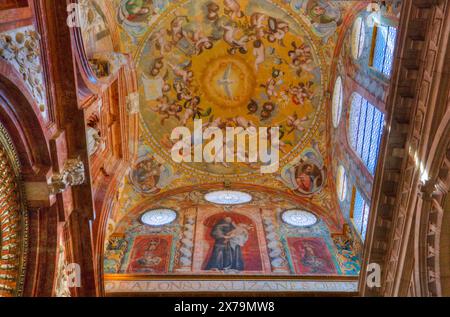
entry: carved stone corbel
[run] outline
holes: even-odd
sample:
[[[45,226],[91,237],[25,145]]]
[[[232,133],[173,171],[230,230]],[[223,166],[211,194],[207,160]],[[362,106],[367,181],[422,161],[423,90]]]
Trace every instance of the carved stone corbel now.
[[[436,186],[436,181],[430,179],[424,183],[419,184],[419,187],[420,193],[423,199],[427,201],[431,201],[432,199],[432,197],[435,193],[437,189]]]
[[[78,158],[76,159],[70,159],[66,161],[64,167],[63,171],[59,174],[53,176],[50,184],[49,185],[50,193],[53,195],[64,192],[67,188],[84,184],[85,180],[85,167],[83,162]]]

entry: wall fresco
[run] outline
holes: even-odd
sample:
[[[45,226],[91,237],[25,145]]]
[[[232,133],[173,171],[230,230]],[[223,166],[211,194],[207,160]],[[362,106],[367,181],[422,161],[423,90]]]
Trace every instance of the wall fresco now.
[[[268,200],[265,195],[252,194],[254,198],[251,204],[240,206],[217,206],[203,201],[203,191],[180,194],[155,201],[143,210],[130,213],[116,226],[116,230],[107,244],[105,256],[105,273],[128,273],[152,275],[171,275],[184,274],[201,276],[206,275],[301,275],[355,275],[359,273],[357,269],[349,271],[349,267],[358,268],[359,257],[342,257],[339,248],[323,220],[310,227],[301,228],[286,224],[281,219],[281,214],[285,209],[295,208],[295,202],[284,199]],[[147,209],[163,207],[174,209],[178,215],[175,221],[162,227],[154,227],[145,225],[140,222],[140,217]],[[351,252],[353,244],[349,244],[346,251]]]

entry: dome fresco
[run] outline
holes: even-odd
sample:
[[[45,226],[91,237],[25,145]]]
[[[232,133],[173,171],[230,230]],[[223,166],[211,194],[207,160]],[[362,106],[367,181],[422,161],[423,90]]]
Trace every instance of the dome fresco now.
[[[284,274],[291,275],[355,275],[359,272],[358,245],[347,256],[334,240],[333,235],[342,233],[345,221],[339,206],[330,136],[333,131],[332,105],[335,71],[333,57],[346,33],[351,34],[354,18],[368,4],[358,1],[290,0],[230,0],[138,1],[116,0],[110,9],[119,25],[121,50],[133,56],[138,71],[140,136],[138,156],[118,192],[119,206],[113,210],[108,221],[110,245],[106,245],[105,270],[111,274],[175,274],[183,272],[189,275],[213,274],[224,269],[214,256],[214,233],[233,228],[233,245],[240,247],[243,258],[225,271],[231,274],[260,275]],[[242,128],[279,128],[280,164],[275,173],[261,174],[261,163],[214,162],[176,163],[170,155],[176,140],[170,140],[174,128],[186,128],[193,133],[196,120],[202,120],[202,130],[218,128],[225,134],[227,127]],[[143,226],[139,218],[151,208],[173,209],[179,214],[175,221],[160,227]],[[219,204],[206,201],[204,196],[215,191],[248,193],[254,199],[238,204]],[[323,263],[314,268],[303,264],[297,252],[311,252],[321,256]],[[302,217],[283,213],[290,210],[306,210],[310,212],[307,226],[294,226],[284,222],[288,217],[293,224]],[[152,245],[151,258],[144,256],[145,247]],[[115,260],[120,253],[122,262]]]
[[[119,26],[121,50],[133,56],[137,69],[140,105],[140,139],[138,156],[122,186],[121,207],[112,221],[116,224],[130,210],[152,196],[206,184],[239,184],[277,190],[308,200],[312,210],[329,218],[331,230],[342,230],[343,219],[339,208],[330,154],[330,135],[332,131],[332,94],[334,82],[330,83],[333,56],[342,32],[350,33],[354,20],[344,18],[365,9],[366,4],[359,1],[292,0],[288,1],[267,0],[173,1],[138,1],[116,0],[109,7]],[[225,133],[226,127],[247,128],[279,128],[280,162],[278,170],[273,173],[260,174],[261,163],[207,163],[203,162],[175,163],[171,156],[171,150],[176,142],[171,140],[171,132],[179,126],[194,131],[194,120],[202,120],[203,130],[209,127],[219,128]]]
[[[280,127],[281,161],[289,161],[296,149],[303,146],[316,130],[323,99],[323,79],[320,59],[305,25],[289,10],[269,1],[240,1],[233,14],[226,1],[212,8],[211,1],[188,1],[167,11],[154,25],[137,54],[141,84],[141,108],[144,135],[166,160],[170,160],[170,151],[174,143],[169,138],[174,127],[184,126],[193,131],[193,119],[202,119],[204,127],[240,127],[245,129],[249,127]],[[200,164],[190,164],[189,168],[218,175],[235,175],[259,172],[257,164]]]

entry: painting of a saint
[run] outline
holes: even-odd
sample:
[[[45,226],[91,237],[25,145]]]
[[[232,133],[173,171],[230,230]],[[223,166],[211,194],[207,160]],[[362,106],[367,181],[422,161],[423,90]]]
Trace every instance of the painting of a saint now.
[[[146,159],[138,163],[135,168],[131,171],[130,175],[130,179],[136,191],[144,193],[156,193],[160,191],[160,190],[157,186],[163,169],[162,165],[152,158],[150,159]]]
[[[122,0],[119,10],[119,23],[129,22],[134,23],[139,23],[146,22],[149,17],[154,14],[153,5],[153,0]]]
[[[256,270],[261,270],[261,264],[257,257],[251,255],[259,253],[255,229],[247,219],[243,221],[231,213],[230,216],[224,215],[221,217],[213,220],[211,229],[209,235],[212,247],[209,255],[206,260],[205,270],[210,271],[239,271],[237,272]]]
[[[170,256],[170,249],[172,241],[172,237],[168,235],[164,236],[156,236],[140,236],[136,238],[132,251],[132,254],[130,258],[130,263],[128,267],[128,273],[167,273]]]
[[[295,161],[285,166],[282,170],[280,179],[293,191],[297,194],[304,196],[309,196],[318,192],[321,191],[325,183],[326,172],[326,168],[323,163],[323,160],[316,146],[313,148],[309,148],[305,149],[299,158]]]
[[[317,166],[311,163],[305,163],[297,167],[296,172],[296,179],[297,189],[302,192],[309,193],[313,192],[322,185],[323,181],[321,173]]]
[[[296,274],[314,275],[331,274],[337,274],[336,269],[328,248],[323,238],[298,238],[290,237],[288,240],[289,249],[293,264],[294,269]]]
[[[120,26],[132,37],[133,41],[142,36],[147,32],[150,21],[163,12],[172,0],[121,0],[118,2],[117,13],[117,20]]]
[[[339,8],[329,3],[322,0],[309,0],[307,7],[307,13],[310,18],[313,25],[316,31],[320,36],[324,38],[324,42],[327,42],[328,38],[333,35],[336,31],[338,26],[342,24],[341,13]]]
[[[314,33],[320,37],[322,37],[325,44],[331,36],[335,34],[337,27],[342,24],[342,14],[339,8],[330,1],[320,0],[290,0],[291,7],[295,10],[302,10],[306,14],[310,21],[313,26]]]
[[[244,262],[241,249],[244,246],[248,239],[248,234],[245,225],[236,225],[230,217],[226,217],[218,222],[212,229],[211,235],[215,241],[213,252],[206,267],[206,270],[235,270],[242,271],[244,268]]]

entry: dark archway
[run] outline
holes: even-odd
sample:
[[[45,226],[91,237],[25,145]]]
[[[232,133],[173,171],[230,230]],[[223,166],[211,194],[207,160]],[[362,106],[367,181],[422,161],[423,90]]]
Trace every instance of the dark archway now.
[[[51,208],[44,206],[35,206],[29,203],[26,183],[47,183],[47,179],[52,167],[52,161],[46,131],[50,131],[45,125],[40,115],[38,108],[17,72],[7,63],[0,60],[0,122],[3,128],[3,133],[10,141],[10,147],[16,152],[17,164],[20,168],[16,177],[20,182],[20,187],[26,189],[21,194],[17,204],[23,209],[19,220],[23,229],[21,241],[22,247],[20,256],[23,261],[21,274],[16,292],[17,296],[51,296],[53,285],[53,272],[56,264],[51,261],[56,257],[56,239],[57,219],[56,212],[52,212]],[[38,270],[45,273],[38,275]],[[28,237],[26,242],[22,237]]]

